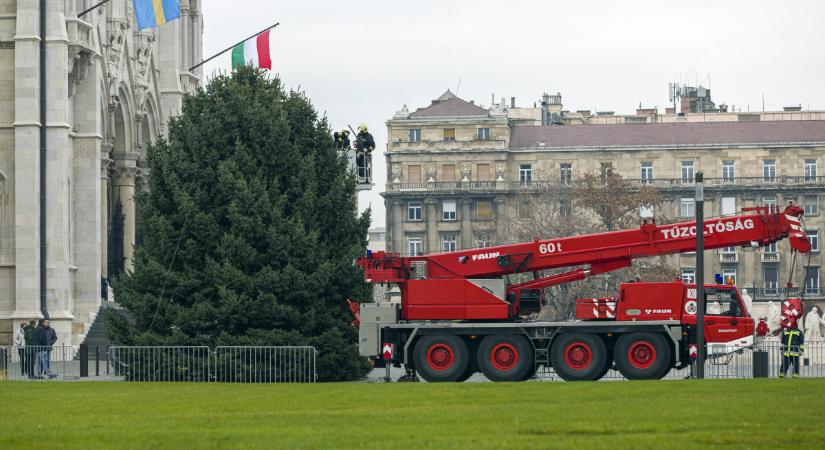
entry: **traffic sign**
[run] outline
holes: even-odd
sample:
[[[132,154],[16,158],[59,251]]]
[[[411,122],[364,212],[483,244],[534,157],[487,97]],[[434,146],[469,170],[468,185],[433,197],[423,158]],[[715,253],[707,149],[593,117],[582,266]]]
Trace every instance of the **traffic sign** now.
[[[394,350],[394,345],[391,343],[384,343],[382,346],[383,359],[386,360],[391,360],[393,356]]]

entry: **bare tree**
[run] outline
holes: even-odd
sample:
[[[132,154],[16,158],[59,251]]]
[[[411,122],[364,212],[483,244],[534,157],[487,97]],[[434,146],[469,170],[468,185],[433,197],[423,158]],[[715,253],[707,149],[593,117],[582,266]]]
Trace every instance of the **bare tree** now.
[[[548,239],[637,227],[640,221],[640,206],[655,208],[661,201],[659,194],[646,186],[638,186],[614,173],[608,173],[604,175],[585,174],[580,180],[566,183],[558,179],[545,179],[535,184],[539,188],[517,195],[518,211],[517,217],[503,224],[508,242],[523,242],[533,238]],[[620,282],[635,280],[660,281],[675,279],[679,275],[677,270],[666,265],[662,258],[634,261],[631,267],[596,276],[584,280],[544,289],[543,296],[545,305],[538,317],[549,320],[566,320],[574,317],[575,299],[580,298],[597,298],[617,295]],[[575,269],[565,268],[511,277],[511,282],[523,281],[537,276],[541,277]]]

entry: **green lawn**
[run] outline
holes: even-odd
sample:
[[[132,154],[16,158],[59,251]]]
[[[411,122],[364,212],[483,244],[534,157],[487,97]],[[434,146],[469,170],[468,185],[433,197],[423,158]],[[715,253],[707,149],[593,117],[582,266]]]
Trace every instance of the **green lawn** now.
[[[711,446],[754,447],[825,447],[825,406],[808,407],[802,396],[815,395],[818,400],[825,392],[825,379],[791,380],[728,380],[576,383],[534,382],[511,384],[476,383],[454,384],[360,384],[254,385],[91,382],[63,383],[0,382],[0,448],[203,448],[407,448],[519,448],[575,447],[582,450],[592,448],[699,448]]]

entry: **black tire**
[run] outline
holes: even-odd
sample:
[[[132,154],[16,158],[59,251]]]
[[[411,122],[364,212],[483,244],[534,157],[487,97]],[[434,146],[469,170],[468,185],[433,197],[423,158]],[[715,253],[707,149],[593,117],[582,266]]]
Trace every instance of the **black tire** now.
[[[484,338],[479,346],[477,354],[478,365],[482,373],[491,381],[524,381],[534,365],[533,347],[527,339],[518,335],[489,335]]]
[[[551,359],[554,370],[561,378],[567,381],[575,381],[596,380],[604,374],[605,367],[609,364],[606,345],[599,336],[585,333],[565,333],[555,339],[551,349]]]
[[[620,336],[616,343],[615,350],[615,361],[617,367],[624,377],[632,380],[659,379],[670,371],[672,350],[665,336],[657,333],[631,333]]]
[[[468,377],[469,359],[469,352],[466,344],[460,337],[449,335],[432,335],[422,337],[417,343],[414,350],[414,358],[416,370],[423,379],[429,382],[448,382],[463,381]]]

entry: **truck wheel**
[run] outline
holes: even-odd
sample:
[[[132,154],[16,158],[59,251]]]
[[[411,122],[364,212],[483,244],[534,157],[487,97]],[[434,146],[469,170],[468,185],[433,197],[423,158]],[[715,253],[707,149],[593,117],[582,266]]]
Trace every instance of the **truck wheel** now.
[[[671,362],[671,349],[666,339],[663,335],[655,333],[632,333],[623,335],[617,340],[615,351],[615,361],[617,367],[624,377],[632,380],[645,379],[659,379],[669,371]]]
[[[524,337],[516,335],[489,335],[484,338],[479,346],[477,357],[479,368],[486,377],[492,381],[521,381],[526,379],[534,363],[534,359],[532,346]]]
[[[563,380],[570,381],[596,380],[602,375],[607,363],[607,351],[605,343],[596,335],[584,333],[570,333],[559,336],[553,344],[551,351],[551,359],[554,370]]]
[[[468,374],[469,360],[469,354],[466,343],[460,338],[450,335],[432,335],[422,337],[415,346],[414,352],[416,369],[422,378],[429,382],[437,382],[460,381],[466,380]]]

